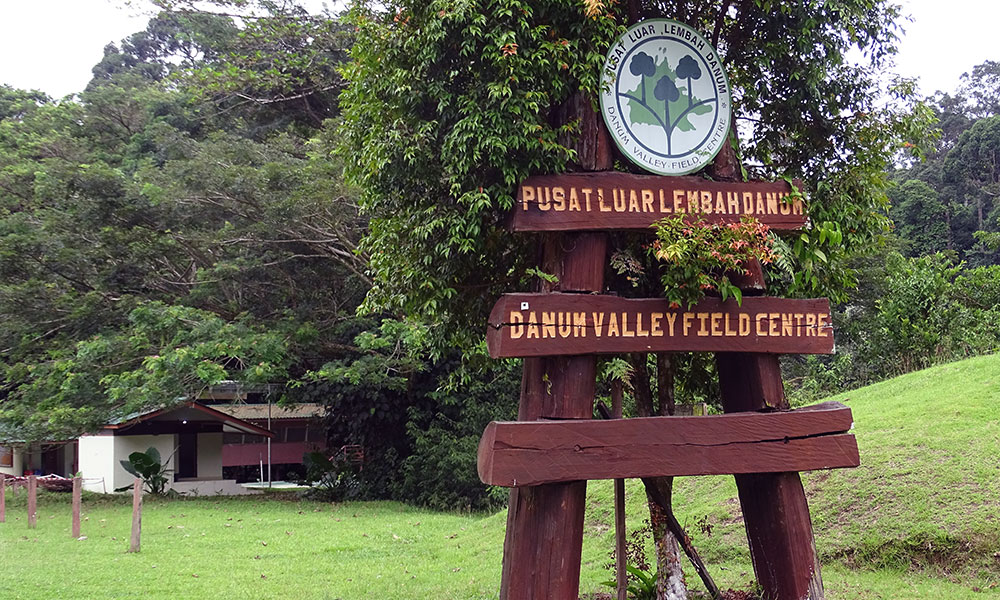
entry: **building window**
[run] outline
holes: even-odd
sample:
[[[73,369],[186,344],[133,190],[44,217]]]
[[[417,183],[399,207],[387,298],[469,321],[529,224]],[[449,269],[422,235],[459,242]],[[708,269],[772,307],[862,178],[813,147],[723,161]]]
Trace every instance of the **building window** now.
[[[287,442],[304,442],[306,439],[306,427],[290,427],[286,429],[286,438],[285,438]]]
[[[13,468],[13,450],[12,448],[0,446],[0,467]]]
[[[239,445],[243,443],[243,433],[224,433],[223,438],[223,444]]]

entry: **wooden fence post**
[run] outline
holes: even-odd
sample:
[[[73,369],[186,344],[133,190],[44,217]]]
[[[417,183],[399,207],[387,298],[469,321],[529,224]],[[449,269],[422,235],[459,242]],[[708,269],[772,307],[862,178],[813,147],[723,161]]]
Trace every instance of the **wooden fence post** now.
[[[72,527],[71,536],[78,539],[81,535],[81,496],[82,480],[81,476],[77,475],[73,478],[72,499]]]
[[[6,476],[0,472],[0,523],[5,522],[5,514],[6,508],[5,504],[6,488]]]
[[[578,600],[587,481],[572,482],[511,489],[500,590],[500,600]],[[592,356],[525,358],[518,420],[561,419],[592,419],[597,360]],[[557,290],[565,292],[595,292],[603,289],[607,247],[607,233],[545,234],[542,243],[542,269],[558,277]],[[579,165],[585,171],[607,170],[612,166],[611,143],[600,117],[594,112],[590,99],[578,93],[563,106],[562,122],[580,121],[580,139],[575,140]]]
[[[133,500],[132,523],[130,545],[128,552],[140,552],[141,523],[142,503],[142,480],[138,477],[134,479],[133,492]]]
[[[28,520],[28,527],[33,530],[36,526],[37,514],[37,482],[35,474],[28,477],[28,496],[27,500]]]

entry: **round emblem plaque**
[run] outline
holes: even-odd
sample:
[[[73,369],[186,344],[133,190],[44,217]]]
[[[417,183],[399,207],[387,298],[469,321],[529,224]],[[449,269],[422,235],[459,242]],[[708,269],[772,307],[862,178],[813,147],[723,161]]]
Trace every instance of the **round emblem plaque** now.
[[[717,52],[698,32],[684,24],[669,19],[655,19],[641,22],[629,28],[609,50],[602,75],[601,105],[603,118],[613,138],[623,154],[642,168],[660,175],[683,175],[697,171],[710,162],[728,139],[731,116],[731,97],[729,83]]]

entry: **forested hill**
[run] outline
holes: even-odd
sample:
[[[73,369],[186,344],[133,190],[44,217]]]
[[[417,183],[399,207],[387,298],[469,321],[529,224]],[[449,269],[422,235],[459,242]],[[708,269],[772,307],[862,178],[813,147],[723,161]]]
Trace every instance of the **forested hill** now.
[[[330,447],[361,444],[367,460],[357,491],[440,507],[485,508],[504,498],[484,488],[475,472],[476,443],[487,421],[515,416],[521,365],[485,359],[485,318],[498,290],[529,290],[551,275],[535,269],[533,239],[503,230],[503,217],[520,176],[570,168],[575,155],[565,144],[575,125],[554,125],[564,105],[596,85],[603,53],[626,19],[623,3],[542,1],[528,3],[533,9],[496,11],[488,1],[438,10],[425,2],[358,2],[349,16],[311,16],[291,2],[177,0],[134,35],[107,46],[87,88],[61,101],[35,91],[0,88],[0,444],[69,439],[122,415],[191,398],[224,381],[236,381],[262,400],[324,403]],[[832,10],[790,2],[775,19],[758,3],[744,3],[750,16],[689,11],[691,24],[717,32],[730,53],[732,83],[744,90],[742,118],[755,118],[754,137],[740,146],[755,177],[805,179],[816,227],[784,239],[771,236],[782,261],[768,270],[772,293],[834,296],[838,354],[831,358],[787,359],[789,394],[802,401],[945,360],[995,351],[1000,344],[1000,272],[996,251],[998,170],[991,160],[1000,83],[995,62],[975,67],[957,95],[932,98],[944,133],[928,161],[889,175],[904,140],[926,141],[927,108],[906,91],[887,109],[872,84],[877,65],[845,72],[842,59],[851,47],[867,44],[875,57],[891,53],[893,9],[880,0],[871,11],[839,0]],[[653,272],[638,237],[616,237],[611,292],[663,294],[656,276],[625,271],[634,264]],[[715,403],[715,372],[709,356],[677,356],[677,397]],[[896,235],[884,236],[886,184],[892,178]],[[621,362],[604,370],[621,377]]]

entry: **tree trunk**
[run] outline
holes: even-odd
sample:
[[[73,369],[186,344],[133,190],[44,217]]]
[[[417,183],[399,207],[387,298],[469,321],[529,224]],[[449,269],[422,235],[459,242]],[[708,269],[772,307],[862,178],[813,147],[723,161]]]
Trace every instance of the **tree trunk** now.
[[[656,554],[657,576],[657,600],[687,600],[688,593],[681,564],[679,543],[669,528],[668,516],[672,510],[672,477],[643,478],[650,514],[650,521]],[[654,406],[650,384],[650,375],[647,365],[647,355],[642,353],[630,354],[629,359],[634,371],[633,386],[638,416],[643,417],[660,416],[662,410],[673,407],[672,397],[673,391],[671,372],[669,394],[664,390],[659,393],[659,410],[654,411]],[[664,399],[667,394],[671,400],[665,403]],[[658,382],[662,382],[661,374],[658,372]]]

